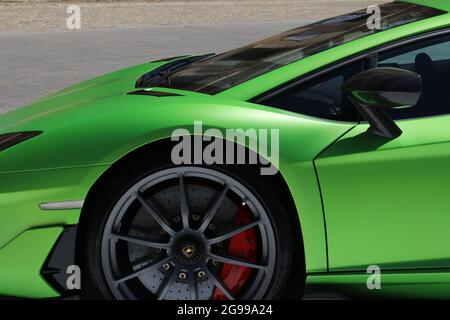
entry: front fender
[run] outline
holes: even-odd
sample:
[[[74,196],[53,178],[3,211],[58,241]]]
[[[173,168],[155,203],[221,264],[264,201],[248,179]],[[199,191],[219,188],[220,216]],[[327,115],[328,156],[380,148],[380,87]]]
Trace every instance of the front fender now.
[[[278,129],[280,134],[279,147],[279,170],[291,191],[300,219],[304,240],[307,270],[311,272],[327,270],[326,241],[321,198],[313,162],[315,157],[335,140],[355,125],[350,123],[340,123],[311,118],[272,108],[234,100],[222,99],[201,94],[177,91],[181,96],[155,97],[138,95],[116,94],[84,103],[68,104],[60,109],[52,109],[29,118],[8,127],[9,132],[36,130],[44,130],[43,134],[6,150],[0,153],[0,172],[7,173],[65,170],[74,167],[84,171],[84,175],[78,181],[74,180],[72,186],[74,190],[79,190],[75,196],[64,195],[40,197],[42,202],[51,201],[78,200],[79,196],[85,195],[104,170],[129,153],[144,145],[170,137],[174,129],[185,128],[192,132],[194,121],[202,121],[203,128],[232,129]],[[38,205],[35,199],[30,205]]]

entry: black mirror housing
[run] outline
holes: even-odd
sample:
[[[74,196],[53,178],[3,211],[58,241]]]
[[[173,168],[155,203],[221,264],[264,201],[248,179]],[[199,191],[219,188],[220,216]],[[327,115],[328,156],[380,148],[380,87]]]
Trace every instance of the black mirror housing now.
[[[360,73],[345,82],[342,89],[346,92],[352,102],[363,118],[368,121],[371,126],[368,130],[373,134],[392,139],[396,138],[401,135],[402,131],[387,113],[385,108],[395,108],[412,107],[416,105],[422,93],[422,83],[420,75],[410,71],[396,68],[375,68]]]

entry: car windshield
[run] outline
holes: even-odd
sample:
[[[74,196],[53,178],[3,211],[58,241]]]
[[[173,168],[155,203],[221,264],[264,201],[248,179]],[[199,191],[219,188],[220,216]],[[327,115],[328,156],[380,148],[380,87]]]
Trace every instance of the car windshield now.
[[[399,2],[395,2],[380,5],[381,12],[380,29],[368,28],[368,22],[372,14],[365,9],[348,14],[328,19],[294,29],[273,37],[200,61],[191,64],[187,67],[172,74],[164,80],[160,79],[154,83],[148,85],[153,86],[167,87],[211,94],[216,94],[253,78],[317,53],[339,45],[371,34],[398,26],[436,16],[445,12],[439,10],[414,4]]]

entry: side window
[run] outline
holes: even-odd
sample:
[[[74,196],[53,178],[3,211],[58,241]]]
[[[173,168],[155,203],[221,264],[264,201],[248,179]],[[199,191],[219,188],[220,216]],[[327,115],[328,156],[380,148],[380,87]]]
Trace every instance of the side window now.
[[[423,117],[441,115],[450,113],[450,36],[445,36],[424,41],[393,50],[379,55],[377,67],[392,67],[410,70],[419,74],[422,79],[422,94],[417,105],[412,108],[390,110],[389,112],[394,119],[401,119]]]
[[[298,86],[283,92],[260,103],[261,104],[311,116],[340,121],[358,121],[358,113],[341,88],[344,82],[353,76],[359,73],[363,70],[363,61],[351,64],[306,82]]]

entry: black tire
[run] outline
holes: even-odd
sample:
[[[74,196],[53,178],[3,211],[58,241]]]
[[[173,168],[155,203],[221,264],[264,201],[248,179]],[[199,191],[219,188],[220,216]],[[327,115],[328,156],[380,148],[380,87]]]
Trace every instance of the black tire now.
[[[103,236],[108,219],[115,205],[125,192],[142,179],[158,172],[172,168],[179,167],[171,165],[166,159],[159,159],[144,157],[140,157],[116,167],[114,171],[89,198],[80,223],[81,229],[80,240],[77,247],[79,260],[83,273],[83,288],[80,297],[84,299],[112,299],[119,298],[112,291],[105,274],[105,268],[102,259],[102,245],[104,246]],[[276,255],[273,272],[268,287],[260,298],[269,300],[273,299],[292,298],[293,293],[297,295],[303,293],[304,276],[303,249],[298,244],[299,237],[294,234],[288,209],[274,190],[270,180],[258,175],[260,169],[241,165],[228,166],[207,166],[208,169],[225,175],[242,183],[262,204],[269,218],[273,231],[275,241]]]

